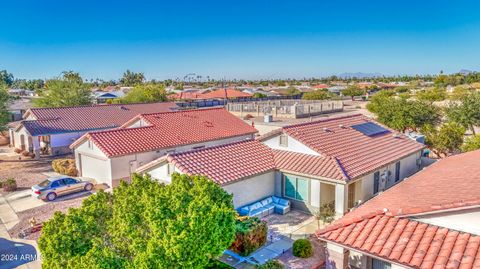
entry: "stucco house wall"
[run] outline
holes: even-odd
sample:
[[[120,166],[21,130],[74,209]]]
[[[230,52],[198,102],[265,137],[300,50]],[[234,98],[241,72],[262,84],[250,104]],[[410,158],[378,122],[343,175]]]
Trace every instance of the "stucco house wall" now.
[[[271,196],[275,194],[275,171],[269,171],[271,172],[264,173],[226,185],[222,186],[224,190],[234,195],[233,196],[234,207],[237,208],[257,201],[268,196]]]
[[[290,151],[300,153],[313,155],[318,156],[320,156],[320,154],[313,150],[308,147],[297,140],[286,134],[282,134],[286,136],[287,136],[287,146],[284,146],[280,145],[280,135],[275,136],[264,141],[262,142],[266,145],[271,148],[276,149]]]

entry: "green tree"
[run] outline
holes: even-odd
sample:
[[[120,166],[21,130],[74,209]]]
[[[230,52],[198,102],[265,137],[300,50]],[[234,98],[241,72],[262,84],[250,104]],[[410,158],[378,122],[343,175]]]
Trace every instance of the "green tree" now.
[[[286,92],[286,95],[290,96],[294,96],[302,93],[296,88],[292,86],[288,87],[288,88]]]
[[[5,70],[0,70],[0,84],[5,84],[7,86],[11,86],[13,84],[14,80],[14,76],[10,73],[9,73]]]
[[[353,85],[348,87],[341,92],[343,96],[350,96],[353,102],[355,96],[360,96],[364,94],[365,92],[364,90],[359,88],[359,87]]]
[[[446,114],[449,120],[456,122],[460,124],[464,127],[468,129],[475,135],[475,126],[480,126],[480,92],[473,92],[462,97],[459,101],[450,102],[446,110]]]
[[[266,94],[258,92],[256,92],[251,96],[254,98],[266,98],[267,96]]]
[[[10,112],[8,111],[8,107],[9,103],[12,99],[12,98],[8,93],[5,86],[0,85],[0,134],[4,136],[4,132],[7,130],[7,124],[10,120]]]
[[[60,107],[73,106],[88,105],[92,103],[92,93],[83,82],[83,81],[79,74],[71,71],[63,72],[63,76],[60,78],[48,80],[46,82],[44,88],[38,91],[39,98],[33,100],[36,107]]]
[[[141,85],[134,86],[122,99],[121,97],[120,103],[143,103],[162,102],[167,100],[167,94],[165,88],[162,84],[145,84]]]
[[[305,93],[302,95],[302,99],[307,100],[324,100],[332,98],[328,91],[324,90],[317,90],[315,91]]]
[[[398,93],[406,93],[410,92],[410,91],[409,87],[405,86],[398,86],[400,87],[396,87],[395,90]]]
[[[133,86],[141,84],[145,81],[145,77],[143,73],[136,73],[129,70],[128,70],[122,75],[124,76],[120,79],[120,83],[125,86]]]
[[[378,121],[392,128],[401,132],[404,132],[408,130],[417,131],[425,125],[436,125],[440,120],[440,110],[434,105],[425,101],[410,100],[403,96],[399,97],[393,96],[393,92],[385,91],[381,91],[372,97],[371,102],[367,105],[367,109],[376,115]]]
[[[422,132],[426,137],[425,143],[437,156],[441,158],[449,155],[458,151],[463,143],[463,139],[465,131],[465,128],[459,124],[455,122],[448,122],[443,124],[438,128],[436,128],[431,125],[426,125],[422,128]]]
[[[123,182],[110,194],[101,192],[86,199],[80,209],[70,209],[68,214],[55,213],[54,217],[45,224],[39,244],[45,268],[204,268],[212,258],[217,257],[230,246],[235,237],[235,211],[233,207],[232,196],[206,177],[181,175],[174,173],[171,184],[165,185],[146,176],[133,175],[131,185]]]
[[[417,99],[420,100],[429,102],[442,101],[446,99],[446,90],[443,88],[430,88],[432,89],[428,89],[421,91],[417,92],[416,95]]]
[[[472,151],[480,149],[480,135],[475,135],[467,138],[464,143],[461,147],[462,152],[465,152]]]

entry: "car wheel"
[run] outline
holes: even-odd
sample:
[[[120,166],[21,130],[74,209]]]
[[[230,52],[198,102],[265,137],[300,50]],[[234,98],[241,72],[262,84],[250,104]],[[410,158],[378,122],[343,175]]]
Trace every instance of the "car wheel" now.
[[[84,188],[85,190],[86,191],[91,191],[93,189],[93,185],[91,184],[87,184],[87,186],[86,184]]]
[[[56,199],[57,196],[56,193],[52,192],[50,193],[48,193],[46,197],[48,201],[52,201]]]

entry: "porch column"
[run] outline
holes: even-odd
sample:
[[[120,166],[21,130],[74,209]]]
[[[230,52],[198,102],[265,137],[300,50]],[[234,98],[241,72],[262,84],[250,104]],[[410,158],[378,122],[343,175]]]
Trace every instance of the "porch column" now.
[[[343,216],[346,211],[347,207],[346,195],[347,191],[347,185],[343,184],[336,184],[335,187],[335,208],[336,216],[337,218]]]
[[[40,137],[38,136],[34,136],[33,138],[32,136],[33,152],[35,155],[36,159],[40,157],[40,140],[39,142]]]
[[[329,243],[327,243],[326,254],[326,269],[344,269],[348,268],[349,262],[349,250],[333,244]]]

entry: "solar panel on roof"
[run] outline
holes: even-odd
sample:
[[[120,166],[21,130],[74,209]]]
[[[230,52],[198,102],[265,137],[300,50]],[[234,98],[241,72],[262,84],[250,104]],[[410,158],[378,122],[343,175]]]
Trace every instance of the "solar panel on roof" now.
[[[353,125],[351,127],[356,130],[364,134],[365,135],[370,137],[375,136],[380,134],[389,133],[390,131],[372,122],[367,122],[365,123]]]

